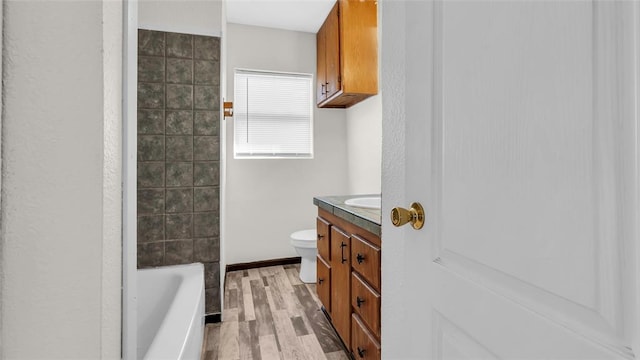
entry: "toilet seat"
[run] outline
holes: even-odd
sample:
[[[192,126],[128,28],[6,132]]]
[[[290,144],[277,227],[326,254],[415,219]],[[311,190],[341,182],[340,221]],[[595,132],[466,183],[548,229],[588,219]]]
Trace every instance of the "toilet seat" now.
[[[291,240],[291,244],[295,247],[306,248],[316,248],[317,244],[317,234],[315,229],[310,229],[306,230],[303,230],[295,232],[290,235]]]

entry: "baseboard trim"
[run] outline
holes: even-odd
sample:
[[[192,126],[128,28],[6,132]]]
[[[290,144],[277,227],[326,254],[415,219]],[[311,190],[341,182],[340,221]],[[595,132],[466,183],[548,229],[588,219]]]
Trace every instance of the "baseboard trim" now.
[[[226,264],[226,272],[244,270],[272,266],[287,265],[292,264],[296,264],[301,262],[301,257],[288,257],[290,258],[285,258],[266,260],[245,263],[231,264]]]
[[[205,324],[216,323],[220,323],[221,321],[221,313],[216,313],[218,314],[209,314],[205,315]]]

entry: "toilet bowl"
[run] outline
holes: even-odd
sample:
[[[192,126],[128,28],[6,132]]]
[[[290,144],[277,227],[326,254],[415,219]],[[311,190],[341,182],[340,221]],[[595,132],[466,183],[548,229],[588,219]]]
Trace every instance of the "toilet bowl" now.
[[[299,276],[301,281],[305,283],[316,283],[316,266],[317,244],[317,234],[315,229],[308,229],[295,232],[290,235],[290,243],[301,257],[301,262]]]

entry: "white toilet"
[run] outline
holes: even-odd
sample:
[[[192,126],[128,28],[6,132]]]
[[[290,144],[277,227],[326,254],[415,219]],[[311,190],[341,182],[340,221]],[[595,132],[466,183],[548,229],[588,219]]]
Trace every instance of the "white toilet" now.
[[[316,266],[317,244],[317,236],[316,229],[309,229],[295,232],[290,235],[290,239],[291,244],[295,249],[297,253],[301,256],[301,262],[299,276],[301,281],[305,283],[316,283]]]

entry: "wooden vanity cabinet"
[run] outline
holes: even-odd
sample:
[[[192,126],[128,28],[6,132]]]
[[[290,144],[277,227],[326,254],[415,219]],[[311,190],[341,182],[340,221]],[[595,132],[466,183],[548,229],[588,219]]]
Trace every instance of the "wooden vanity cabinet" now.
[[[316,35],[317,39],[317,104],[323,103],[328,98],[332,97],[340,88],[340,70],[339,27],[339,4],[336,3],[325,20],[322,26]]]
[[[318,256],[324,259],[327,264],[331,261],[330,253],[330,228],[331,224],[322,218],[318,217],[317,220],[317,242]]]
[[[377,0],[338,0],[316,35],[317,41],[317,102],[319,108],[346,108],[376,94],[378,90],[377,7]]]
[[[380,359],[380,338],[381,334],[380,317],[381,289],[380,265],[381,243],[380,237],[373,234],[322,209],[319,208],[317,222],[318,232],[317,290],[318,296],[338,333],[355,358]],[[328,251],[320,249],[327,245]]]
[[[316,288],[318,296],[320,300],[324,306],[327,312],[331,312],[331,267],[319,254],[317,257],[317,284]]]
[[[350,317],[351,313],[350,278],[351,274],[350,249],[350,236],[335,226],[332,226],[331,231],[332,282],[331,295],[331,303],[332,307],[330,312],[333,324],[346,345],[350,343],[351,325]]]

